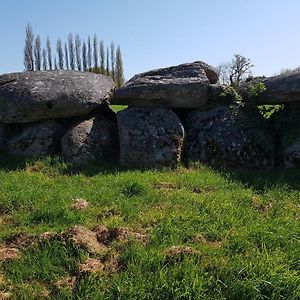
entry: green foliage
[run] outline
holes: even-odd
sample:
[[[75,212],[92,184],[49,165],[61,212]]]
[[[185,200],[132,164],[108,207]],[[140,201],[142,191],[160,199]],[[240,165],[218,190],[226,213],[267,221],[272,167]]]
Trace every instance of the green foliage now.
[[[260,112],[265,119],[269,119],[273,116],[272,115],[278,112],[284,108],[284,105],[259,105],[258,108]]]
[[[150,170],[145,171],[108,169],[104,172],[67,175],[65,168],[59,160],[44,159],[13,163],[3,156],[0,162],[0,203],[2,207],[0,211],[0,244],[14,233],[25,233],[37,235],[46,231],[60,232],[76,223],[91,228],[102,224],[111,228],[118,226],[140,229],[148,233],[150,240],[147,246],[131,243],[112,248],[119,253],[122,264],[121,270],[113,274],[78,274],[78,265],[88,257],[86,251],[57,237],[37,244],[22,252],[20,260],[0,262],[0,271],[8,281],[0,286],[4,290],[11,290],[15,299],[42,299],[43,289],[48,289],[50,299],[284,299],[295,300],[300,298],[299,206],[300,193],[299,170],[263,172],[239,171],[226,171],[219,173],[199,164],[173,170],[158,171]],[[166,251],[171,247],[181,245],[188,246],[195,250],[195,255],[182,253],[178,256],[168,256]],[[56,281],[76,275],[77,280],[73,291],[57,287]],[[85,210],[74,211],[70,208],[76,198],[84,198],[90,203]]]
[[[223,90],[221,94],[220,95],[225,101],[232,102],[240,102],[242,99],[243,98],[239,95],[234,87],[229,85],[225,85],[221,88],[223,88]]]
[[[264,83],[263,82],[259,82],[254,84],[249,85],[249,87],[247,89],[248,94],[250,98],[257,98],[263,94],[267,89]]]

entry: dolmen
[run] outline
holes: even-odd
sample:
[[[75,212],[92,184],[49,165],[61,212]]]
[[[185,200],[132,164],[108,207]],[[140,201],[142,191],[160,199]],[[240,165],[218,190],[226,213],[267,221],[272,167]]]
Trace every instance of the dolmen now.
[[[111,77],[92,73],[67,70],[39,71],[5,74],[0,77],[0,147],[1,153],[27,157],[59,155],[67,162],[76,167],[81,168],[96,163],[115,162],[126,168],[151,168],[174,167],[181,163],[201,162],[214,167],[222,167],[260,169],[270,169],[278,166],[293,167],[300,165],[300,123],[298,102],[300,101],[300,73],[266,78],[256,78],[243,82],[240,86],[238,92],[242,97],[242,101],[236,99],[226,92],[226,88],[218,82],[218,74],[215,68],[201,61],[153,70],[135,76],[117,90]],[[261,107],[267,104],[280,105],[280,109],[268,120],[261,115]],[[114,113],[109,105],[126,105],[127,109]],[[258,94],[256,86],[261,87]]]

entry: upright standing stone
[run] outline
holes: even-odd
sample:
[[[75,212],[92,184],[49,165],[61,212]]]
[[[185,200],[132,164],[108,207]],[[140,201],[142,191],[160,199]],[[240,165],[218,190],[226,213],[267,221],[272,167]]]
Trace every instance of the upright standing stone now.
[[[28,124],[24,125],[20,130],[9,139],[7,143],[6,148],[9,154],[20,156],[40,156],[51,155],[57,153],[59,149],[59,143],[64,131],[62,127],[59,122],[55,121],[43,121],[38,123]]]
[[[274,162],[274,141],[270,133],[264,127],[264,122],[262,117],[256,109],[242,106],[244,105],[231,105],[229,106],[215,106],[200,110],[191,111],[188,115],[185,122],[186,137],[185,154],[185,159],[189,161],[200,161],[216,167],[269,168],[273,166]]]
[[[163,108],[134,108],[132,107],[119,112],[117,114],[120,144],[120,161],[123,166],[132,167],[153,167],[174,166],[179,163],[181,158],[184,135],[184,129],[179,119],[171,109]]]
[[[116,124],[111,120],[102,116],[98,116],[98,117],[78,122],[69,128],[69,129],[62,139],[61,143],[62,149],[62,154],[65,160],[71,163],[76,167],[83,167],[94,162],[105,162],[117,160],[118,154],[118,132]]]

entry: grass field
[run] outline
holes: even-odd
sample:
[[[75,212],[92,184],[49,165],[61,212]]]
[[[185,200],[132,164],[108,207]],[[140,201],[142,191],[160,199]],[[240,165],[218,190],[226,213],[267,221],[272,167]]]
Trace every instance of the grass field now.
[[[8,258],[0,254],[0,298],[9,296],[13,299],[300,299],[300,191],[299,170],[263,172],[249,172],[215,171],[200,165],[162,171],[148,170],[142,171],[117,169],[110,167],[95,166],[79,174],[70,174],[68,167],[58,159],[46,159],[27,161],[14,161],[2,156],[0,163],[0,250],[9,247],[18,250],[16,257]],[[103,241],[105,251],[94,251],[67,238],[61,233],[79,224],[95,232],[100,224],[109,230],[110,237]],[[86,208],[76,209],[72,206],[79,197],[89,202]],[[121,227],[132,233],[127,239],[118,239],[116,233]],[[88,261],[105,266],[92,271],[81,266]],[[48,238],[40,237],[44,232],[54,232]]]

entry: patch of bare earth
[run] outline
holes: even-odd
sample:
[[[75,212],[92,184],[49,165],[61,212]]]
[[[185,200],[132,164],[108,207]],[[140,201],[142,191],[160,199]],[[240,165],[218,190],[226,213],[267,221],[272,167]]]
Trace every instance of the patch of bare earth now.
[[[63,234],[66,238],[70,240],[76,244],[84,248],[90,253],[92,254],[103,253],[107,252],[107,246],[97,240],[97,233],[86,228],[82,226],[76,226],[68,230]]]
[[[79,264],[79,265],[78,269],[79,273],[92,273],[109,274],[113,274],[118,272],[122,267],[121,265],[119,253],[115,252],[108,255],[107,255],[100,260],[100,259],[89,258],[83,263]]]
[[[3,274],[1,272],[0,274],[0,285],[5,283],[5,278]]]
[[[71,207],[75,210],[82,210],[88,207],[89,204],[87,200],[80,198],[76,199],[75,200]]]
[[[57,233],[49,231],[47,232],[42,233],[39,235],[39,239],[42,240],[48,240],[56,236],[57,234]]]
[[[36,237],[33,235],[27,233],[21,232],[22,233],[17,233],[13,234],[10,236],[5,240],[5,244],[11,247],[14,247],[23,249],[27,247],[32,246],[36,241]]]
[[[64,278],[61,278],[63,279],[57,281],[54,285],[58,288],[63,289],[67,289],[72,291],[75,288],[77,279],[75,276],[68,276]]]
[[[10,292],[1,292],[0,290],[0,300],[12,299],[13,294]]]
[[[16,248],[7,247],[3,246],[0,246],[0,261],[11,260],[15,260],[20,258],[20,251]]]
[[[97,227],[96,226],[95,230],[97,234],[97,239],[102,243],[106,245],[107,245],[114,241],[114,240],[118,242],[126,242],[133,241],[138,243],[145,244],[144,245],[148,243],[149,239],[148,235],[134,230],[130,228],[126,227],[122,227],[113,229],[109,229],[105,226],[102,225]]]
[[[207,241],[203,235],[201,234],[197,234],[193,239],[193,241],[194,243],[207,245],[213,248],[221,248],[222,246],[222,242],[220,241]]]
[[[260,200],[259,196],[254,195],[252,198],[252,199],[251,203],[254,208],[263,213],[268,213],[271,208],[272,210],[272,203],[268,203],[264,204],[261,203],[261,198]]]
[[[160,183],[156,183],[154,186],[156,189],[161,190],[167,193],[173,192],[180,189],[181,188],[174,183],[170,182],[158,182]]]
[[[200,254],[200,252],[189,246],[186,246],[183,245],[179,246],[172,246],[166,250],[166,256],[169,257],[174,257],[184,255],[195,255]]]
[[[88,258],[85,262],[80,264],[79,267],[79,272],[82,273],[95,273],[102,272],[104,269],[104,265],[100,260],[92,258]]]
[[[202,194],[209,195],[213,193],[214,191],[214,189],[209,187],[194,187],[193,189],[192,187],[192,192],[198,194]]]

